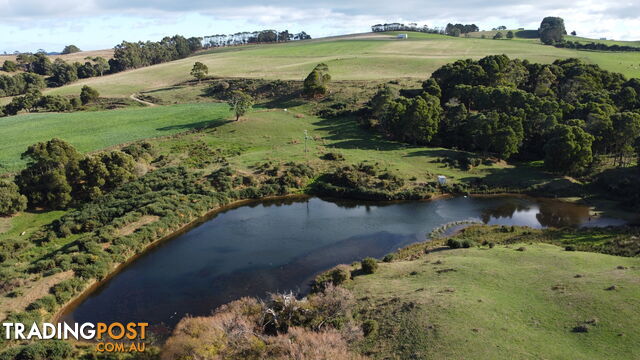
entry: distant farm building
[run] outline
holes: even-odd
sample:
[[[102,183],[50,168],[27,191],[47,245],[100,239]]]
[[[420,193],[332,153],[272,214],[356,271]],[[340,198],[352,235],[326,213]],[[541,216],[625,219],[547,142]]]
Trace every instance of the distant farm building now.
[[[397,39],[406,39],[408,38],[408,34],[398,34],[397,37]]]
[[[441,185],[445,185],[447,180],[446,176],[440,175],[438,177],[438,183]]]

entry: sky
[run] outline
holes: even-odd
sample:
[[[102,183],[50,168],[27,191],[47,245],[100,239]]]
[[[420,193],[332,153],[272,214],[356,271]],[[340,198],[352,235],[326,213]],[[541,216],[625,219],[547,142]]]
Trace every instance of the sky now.
[[[49,51],[61,51],[65,45],[74,44],[84,50],[94,50],[110,48],[122,41],[156,41],[167,35],[201,36],[267,29],[286,30],[293,32],[305,31],[314,38],[326,36],[368,32],[373,24],[394,22],[426,24],[432,27],[443,27],[448,23],[473,23],[486,30],[502,25],[512,28],[536,29],[544,16],[559,16],[564,18],[567,31],[577,31],[579,36],[625,40],[640,40],[640,1],[584,0],[561,1],[555,0],[521,1],[451,0],[443,1],[421,0],[387,1],[375,0],[333,0],[297,1],[275,0],[268,1],[252,0],[220,1],[216,0],[0,0],[0,53],[17,51],[32,52],[42,49]]]

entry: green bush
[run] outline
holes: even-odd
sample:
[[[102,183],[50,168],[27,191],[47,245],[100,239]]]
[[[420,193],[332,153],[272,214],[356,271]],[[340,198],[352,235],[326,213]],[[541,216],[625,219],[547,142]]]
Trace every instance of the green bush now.
[[[446,245],[452,249],[457,249],[462,247],[462,242],[456,239],[450,238],[449,240],[448,238]]]
[[[52,295],[46,295],[39,299],[28,305],[27,310],[37,310],[41,309],[45,310],[50,313],[54,312],[56,309],[58,304],[56,298]]]
[[[18,186],[14,182],[4,181],[0,180],[0,216],[9,216],[21,211],[25,210],[27,206],[27,199],[24,195],[20,194]]]
[[[395,255],[393,254],[388,254],[384,256],[383,261],[384,262],[392,262],[395,257]]]
[[[312,287],[312,292],[321,292],[330,284],[337,286],[342,284],[351,278],[351,273],[349,267],[345,265],[339,265],[334,268],[319,275],[315,278]]]
[[[461,244],[463,248],[469,248],[474,246],[475,244],[476,243],[471,240],[467,239],[464,239]]]
[[[375,320],[370,319],[363,322],[362,327],[363,332],[365,337],[374,336],[378,334],[379,329],[379,325],[377,321]]]
[[[344,156],[340,153],[334,152],[330,152],[326,153],[321,157],[323,160],[338,161],[342,161],[344,160]]]
[[[378,266],[377,260],[373,258],[369,257],[365,258],[361,262],[362,271],[366,274],[372,274],[377,270]]]

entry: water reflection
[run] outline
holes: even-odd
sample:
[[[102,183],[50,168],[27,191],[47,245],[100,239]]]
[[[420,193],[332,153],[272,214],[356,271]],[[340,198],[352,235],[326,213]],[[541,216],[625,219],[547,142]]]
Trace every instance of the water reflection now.
[[[243,296],[264,296],[266,292],[293,290],[307,291],[310,280],[318,273],[340,263],[349,263],[367,256],[379,257],[415,242],[422,241],[433,228],[452,221],[478,219],[488,224],[521,225],[536,227],[615,223],[613,219],[599,219],[589,222],[589,211],[586,207],[549,200],[539,200],[523,197],[497,197],[465,198],[461,197],[428,202],[371,203],[347,201],[332,202],[316,198],[273,200],[252,203],[222,212],[186,233],[151,250],[103,285],[63,318],[68,321],[84,322],[145,321],[155,325],[165,324],[171,328],[184,314],[203,315],[220,305]]]

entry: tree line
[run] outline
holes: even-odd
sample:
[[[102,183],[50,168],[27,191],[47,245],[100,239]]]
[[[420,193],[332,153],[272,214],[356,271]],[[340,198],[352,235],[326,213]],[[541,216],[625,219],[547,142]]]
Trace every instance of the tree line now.
[[[436,28],[431,28],[427,25],[420,26],[415,23],[404,24],[402,23],[387,23],[383,24],[376,24],[371,27],[372,32],[377,32],[400,31],[410,31],[426,33],[440,34],[444,34],[444,30]]]
[[[275,30],[261,30],[263,31],[245,32],[241,32],[233,34],[220,34],[205,36],[203,40],[203,45],[205,48],[231,46],[262,43],[272,43],[305,40],[311,39],[310,35],[303,31],[298,33],[291,33],[287,30],[279,32]]]
[[[9,72],[24,71],[14,75],[0,75],[0,97],[22,95],[34,89],[41,89],[45,87],[58,87],[81,79],[111,74],[127,70],[180,59],[188,56],[202,48],[201,38],[194,37],[188,38],[178,35],[170,37],[166,37],[157,42],[124,42],[114,47],[114,55],[112,59],[108,60],[102,57],[87,57],[84,63],[77,62],[69,63],[59,58],[53,61],[43,52],[32,54],[18,54],[15,61],[5,60],[2,66],[3,71]],[[75,49],[68,46],[65,51],[75,52]]]
[[[564,174],[581,174],[591,166],[595,155],[609,155],[619,167],[628,164],[634,153],[640,151],[640,79],[627,79],[621,74],[606,71],[577,59],[556,60],[553,64],[540,64],[509,58],[505,55],[495,55],[476,60],[460,60],[443,66],[434,72],[419,91],[399,90],[385,84],[370,101],[366,113],[368,121],[390,137],[407,143],[451,147],[476,152],[504,159],[543,160],[548,169]]]
[[[554,46],[560,48],[564,48],[580,50],[610,51],[617,52],[635,52],[640,51],[640,47],[636,47],[624,45],[612,44],[614,45],[609,45],[602,43],[597,43],[593,42],[585,43],[570,41],[560,41],[562,42],[555,43]]]

